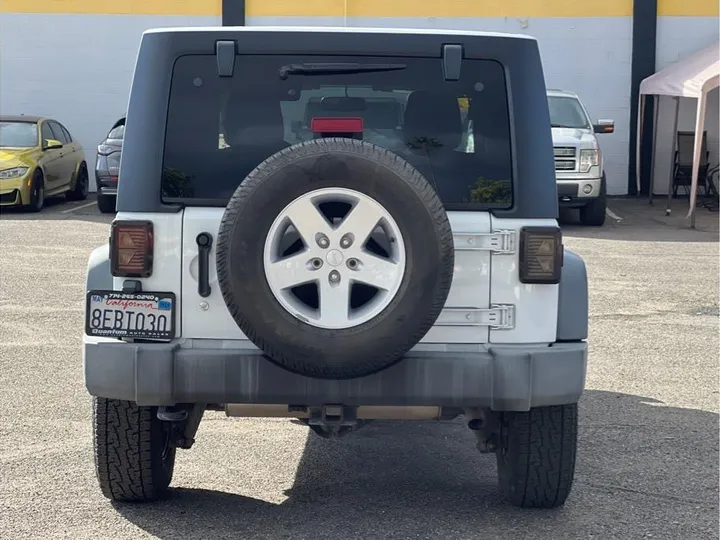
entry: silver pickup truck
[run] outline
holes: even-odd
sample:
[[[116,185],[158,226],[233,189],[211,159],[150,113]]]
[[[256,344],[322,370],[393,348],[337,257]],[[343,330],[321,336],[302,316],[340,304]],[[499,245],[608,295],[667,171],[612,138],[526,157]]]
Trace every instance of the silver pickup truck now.
[[[606,206],[606,182],[602,155],[596,134],[614,132],[614,122],[610,120],[598,120],[596,124],[591,121],[586,109],[576,94],[568,91],[558,90],[547,90],[551,121],[555,166],[560,207],[579,208],[581,222],[586,225],[602,226],[605,220]]]

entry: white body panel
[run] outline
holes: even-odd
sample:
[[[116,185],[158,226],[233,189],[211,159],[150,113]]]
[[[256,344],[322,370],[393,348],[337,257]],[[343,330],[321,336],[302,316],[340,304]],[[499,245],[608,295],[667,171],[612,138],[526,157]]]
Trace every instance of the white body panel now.
[[[216,265],[216,248],[218,231],[224,208],[185,208],[182,247],[183,252],[182,273],[182,292],[184,300],[182,311],[183,327],[183,337],[188,338],[223,339],[247,339],[228,311],[218,284]],[[209,282],[212,293],[205,299],[198,294],[198,247],[196,243],[197,235],[203,232],[209,233],[213,239],[213,243],[209,258]]]
[[[462,308],[479,309],[488,309],[490,299],[490,251],[480,250],[464,250],[456,249],[455,254],[454,277],[450,292],[444,309]],[[452,326],[442,326],[435,324],[420,342],[422,343],[486,343],[489,336],[487,326],[456,325]],[[456,212],[448,212],[448,216],[454,235],[465,233],[476,234],[489,233],[491,225],[490,214],[486,212]]]
[[[171,292],[176,294],[176,330],[175,335],[179,337],[182,333],[182,319],[179,315],[183,312],[183,296],[181,286],[182,252],[181,254],[183,217],[182,211],[177,213],[117,213],[115,221],[153,221],[153,233],[154,251],[152,276],[140,280],[144,291],[155,292]],[[114,290],[119,291],[123,289],[123,283],[127,278],[114,277],[113,282]]]
[[[184,338],[224,339],[236,340],[247,339],[234,322],[226,307],[218,285],[215,261],[215,248],[219,226],[224,210],[220,208],[186,208],[184,214],[182,249],[183,254],[182,271],[182,296],[184,300],[181,311]],[[450,308],[469,308],[480,309],[488,307],[490,290],[490,251],[457,250],[455,257],[454,279],[446,306]],[[436,325],[425,336],[421,343],[486,343],[488,339],[488,327],[474,325]],[[199,296],[197,286],[198,250],[195,239],[200,232],[210,233],[214,240],[209,262],[210,297],[204,298]],[[449,219],[454,232],[475,234],[490,233],[490,215],[485,212],[449,212]]]
[[[454,278],[445,308],[438,321],[420,342],[421,346],[448,344],[523,343],[550,343],[556,340],[558,300],[558,285],[528,285],[519,283],[518,265],[520,229],[524,226],[557,226],[557,220],[521,220],[492,218],[488,212],[448,212],[456,244]],[[187,208],[182,213],[166,214],[118,213],[116,220],[151,220],[154,224],[154,255],[152,276],[141,280],[145,291],[158,292],[174,292],[177,296],[176,336],[188,339],[208,339],[236,341],[248,340],[232,318],[225,304],[218,284],[215,262],[217,235],[224,208]],[[485,235],[505,231],[515,231],[514,253],[496,253],[488,249],[463,249],[469,235]],[[497,305],[514,306],[514,328],[497,329],[469,321],[471,310],[486,310]],[[198,260],[197,235],[202,232],[210,233],[214,239],[209,259],[210,296],[204,298],[199,295],[197,286]],[[121,290],[124,278],[114,278],[114,290]]]
[[[519,280],[519,259],[517,253],[511,256],[492,254],[491,291],[491,304],[511,304],[515,306],[515,327],[510,330],[490,330],[490,343],[551,343],[556,341],[559,286],[542,284],[522,284]],[[517,234],[517,246],[519,251],[520,230],[525,226],[543,226],[558,227],[556,219],[500,219],[491,217],[493,231],[502,230],[515,230]]]

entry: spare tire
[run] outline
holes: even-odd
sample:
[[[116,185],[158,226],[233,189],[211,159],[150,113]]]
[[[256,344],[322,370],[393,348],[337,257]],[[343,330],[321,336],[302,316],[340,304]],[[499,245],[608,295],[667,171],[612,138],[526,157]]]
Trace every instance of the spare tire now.
[[[368,375],[393,365],[428,332],[443,308],[452,282],[454,259],[453,238],[448,218],[435,191],[415,168],[395,154],[374,144],[345,138],[324,138],[301,143],[281,151],[264,161],[239,185],[226,207],[219,230],[216,261],[219,286],[231,315],[245,335],[275,363],[295,373],[317,378],[344,379]]]

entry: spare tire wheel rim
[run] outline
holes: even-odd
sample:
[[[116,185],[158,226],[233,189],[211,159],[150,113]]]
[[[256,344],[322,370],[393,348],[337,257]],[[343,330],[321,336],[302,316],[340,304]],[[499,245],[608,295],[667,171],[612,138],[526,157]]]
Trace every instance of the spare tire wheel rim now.
[[[358,326],[376,317],[393,301],[402,283],[406,266],[406,253],[404,241],[399,227],[388,211],[374,199],[361,192],[345,188],[323,188],[302,195],[294,200],[281,211],[270,228],[264,244],[264,269],[267,282],[273,295],[286,311],[307,324],[323,329],[342,329]],[[351,207],[344,217],[334,219],[331,224],[319,206],[327,203],[339,203]],[[309,302],[297,294],[298,287],[310,285],[317,288],[317,302]],[[288,244],[288,234],[301,248],[290,254],[282,248]],[[363,287],[365,295],[354,294],[356,287]]]

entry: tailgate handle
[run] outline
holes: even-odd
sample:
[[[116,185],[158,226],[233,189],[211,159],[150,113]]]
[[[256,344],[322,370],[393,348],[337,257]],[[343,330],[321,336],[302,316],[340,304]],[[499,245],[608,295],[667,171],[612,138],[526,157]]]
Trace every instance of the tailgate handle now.
[[[198,293],[203,299],[211,295],[211,288],[209,282],[209,257],[213,240],[212,236],[209,233],[203,232],[196,237],[196,241],[198,248],[198,253],[199,257],[198,262]]]

